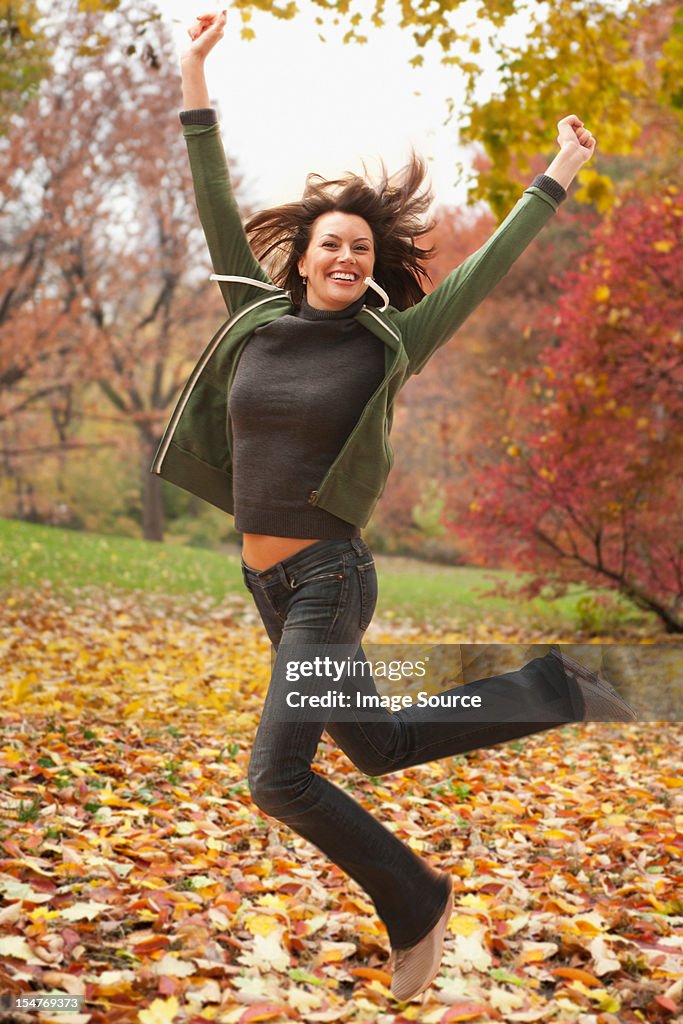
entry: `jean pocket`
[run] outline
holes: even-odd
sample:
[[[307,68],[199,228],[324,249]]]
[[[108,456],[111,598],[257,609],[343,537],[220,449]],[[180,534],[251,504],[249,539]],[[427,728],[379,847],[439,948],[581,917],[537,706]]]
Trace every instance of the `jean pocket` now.
[[[374,560],[356,565],[360,588],[360,628],[364,630],[368,628],[374,614],[378,596],[378,590],[376,570]]]
[[[306,575],[305,571],[300,577],[294,573],[289,576],[289,582],[291,589],[298,589],[305,585],[323,582],[329,580],[344,580],[344,572],[340,570],[333,572],[320,573],[314,570],[311,575]]]

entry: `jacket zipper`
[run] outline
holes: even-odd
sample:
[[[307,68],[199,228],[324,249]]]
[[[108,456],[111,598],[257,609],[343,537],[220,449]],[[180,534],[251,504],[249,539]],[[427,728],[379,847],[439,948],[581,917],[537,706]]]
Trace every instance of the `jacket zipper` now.
[[[232,328],[243,316],[266,303],[283,297],[281,290],[278,295],[270,295],[259,299],[246,306],[232,317],[225,325],[212,346],[204,354],[195,367],[178,402],[161,442],[153,463],[151,471],[156,474],[160,474],[161,466],[166,455],[181,416],[196,384],[210,358]]]
[[[367,306],[363,306],[363,311],[367,312],[370,315],[389,333],[400,343],[401,340],[399,334],[396,332],[379,317],[374,310]]]

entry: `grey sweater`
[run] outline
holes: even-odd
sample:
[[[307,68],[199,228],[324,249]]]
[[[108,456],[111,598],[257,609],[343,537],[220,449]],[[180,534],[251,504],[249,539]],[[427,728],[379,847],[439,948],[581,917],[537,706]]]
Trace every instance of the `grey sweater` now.
[[[364,298],[340,311],[316,310],[305,302],[297,315],[287,315],[255,331],[242,353],[228,400],[233,437],[235,528],[242,532],[311,539],[344,539],[360,535],[357,527],[308,502],[310,492],[316,490],[355,426],[370,396],[381,385],[385,370],[384,343],[353,318],[363,304]]]

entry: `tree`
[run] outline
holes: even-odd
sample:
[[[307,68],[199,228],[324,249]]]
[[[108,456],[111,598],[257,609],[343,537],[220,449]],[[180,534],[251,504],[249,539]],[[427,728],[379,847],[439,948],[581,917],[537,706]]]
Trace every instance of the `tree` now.
[[[493,565],[505,560],[536,576],[525,592],[536,593],[551,581],[560,593],[569,582],[578,581],[615,588],[642,608],[655,613],[669,632],[683,632],[683,333],[683,290],[680,277],[683,194],[678,185],[664,181],[655,195],[632,192],[596,230],[577,271],[567,274],[559,303],[545,312],[542,326],[555,334],[555,344],[541,352],[538,366],[509,375],[508,432],[492,444],[490,465],[475,472],[468,508],[460,500],[452,527],[475,538],[482,558]]]
[[[669,135],[671,169],[680,161],[683,100],[680,84],[683,73],[683,7],[679,0],[557,0],[543,4],[532,0],[491,0],[480,4],[473,19],[464,0],[435,0],[427,5],[400,0],[400,26],[412,32],[417,51],[411,62],[416,65],[438,58],[462,75],[449,106],[449,119],[456,118],[460,140],[485,157],[470,174],[460,165],[460,177],[468,176],[470,200],[485,199],[500,219],[511,205],[521,183],[527,179],[535,155],[553,152],[557,121],[563,112],[576,112],[599,131],[598,166],[603,155],[616,157],[650,149],[645,128],[655,120],[658,133]],[[582,170],[578,198],[606,210],[613,199],[611,178],[593,165]],[[351,26],[346,38],[362,41],[363,14],[352,1],[314,0],[321,9],[349,19]],[[501,80],[490,97],[480,97],[483,64],[493,53]],[[384,0],[376,0],[370,20],[380,27],[386,18]],[[524,41],[517,43],[520,17],[528,27]],[[268,8],[267,0],[252,5]]]
[[[39,24],[41,14],[36,0],[0,0],[0,97],[0,135],[7,130],[11,116],[20,111],[25,103],[35,94],[40,83],[50,70],[51,49]]]
[[[180,105],[180,87],[171,44],[160,23],[152,40],[161,58],[156,72],[122,58],[117,43],[111,42],[96,55],[82,52],[82,43],[93,31],[86,17],[71,23],[67,4],[61,8],[65,23],[56,26],[60,69],[44,82],[40,95],[29,107],[0,151],[11,193],[0,220],[0,278],[5,316],[0,354],[0,417],[13,417],[39,405],[69,384],[80,387],[81,415],[102,415],[102,396],[119,417],[119,438],[132,428],[137,436],[145,537],[162,539],[163,513],[159,480],[148,472],[171,403],[185,379],[193,361],[223,313],[219,298],[199,300],[198,281],[207,283],[209,268],[197,220],[188,161],[174,109]],[[100,393],[99,402],[82,386],[95,380]]]

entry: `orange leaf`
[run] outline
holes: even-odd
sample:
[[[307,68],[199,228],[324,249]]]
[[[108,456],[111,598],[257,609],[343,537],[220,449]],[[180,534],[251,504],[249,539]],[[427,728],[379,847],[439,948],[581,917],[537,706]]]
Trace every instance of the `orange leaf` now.
[[[602,987],[603,983],[590,973],[581,969],[565,967],[553,968],[550,973],[557,977],[564,978],[581,982],[588,987]]]
[[[240,906],[242,898],[240,893],[236,890],[232,890],[221,892],[213,902],[215,906],[226,906],[232,911],[236,911]]]
[[[439,1020],[439,1024],[450,1024],[450,1022],[472,1020],[485,1014],[489,1015],[491,1011],[487,1006],[470,1002],[465,1002],[452,1005]]]
[[[170,944],[170,938],[166,935],[154,935],[143,939],[139,942],[134,944],[134,950],[136,955],[143,953],[151,953],[162,949],[166,949]]]
[[[360,968],[353,968],[349,973],[358,977],[370,980],[376,980],[390,988],[391,980],[391,975],[387,972],[383,970],[374,968],[358,967]]]
[[[252,1022],[268,1020],[281,1016],[288,1016],[288,1011],[286,1007],[280,1004],[276,1004],[271,1002],[264,1002],[252,1006],[245,1010],[238,1020],[238,1024],[252,1024]]]

